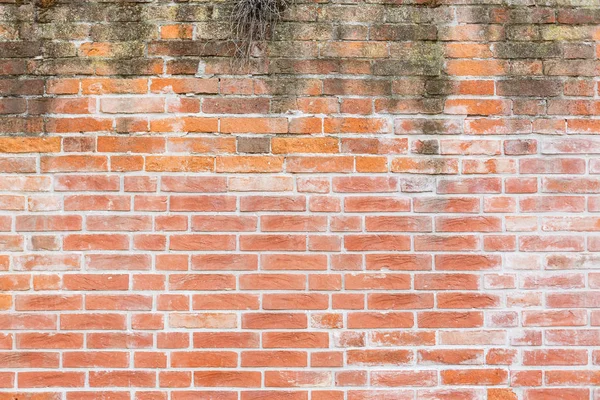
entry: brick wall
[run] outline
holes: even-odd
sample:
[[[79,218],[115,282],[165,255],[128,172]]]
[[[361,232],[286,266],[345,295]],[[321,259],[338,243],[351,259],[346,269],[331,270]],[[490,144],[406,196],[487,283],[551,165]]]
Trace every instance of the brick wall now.
[[[0,0],[0,326],[0,400],[581,400],[600,399],[600,278],[600,141],[599,61],[600,5],[592,0],[516,0],[509,6],[493,0],[303,2],[291,7],[269,46],[256,46],[249,64],[232,63],[225,3],[154,0]]]

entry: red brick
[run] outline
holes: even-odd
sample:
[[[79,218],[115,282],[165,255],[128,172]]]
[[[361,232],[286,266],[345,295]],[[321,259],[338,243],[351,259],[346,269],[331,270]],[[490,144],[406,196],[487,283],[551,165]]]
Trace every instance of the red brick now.
[[[248,371],[234,371],[230,372],[224,371],[198,371],[194,373],[194,382],[195,386],[210,387],[239,387],[243,388],[256,387],[260,387],[261,381],[261,376],[260,372]]]
[[[441,377],[443,383],[451,385],[498,385],[507,383],[508,376],[507,371],[500,369],[465,369],[463,370],[448,370],[442,371]]]
[[[18,372],[18,385],[22,388],[46,388],[55,387],[59,388],[64,387],[83,387],[85,382],[85,373],[81,372],[38,372]]]

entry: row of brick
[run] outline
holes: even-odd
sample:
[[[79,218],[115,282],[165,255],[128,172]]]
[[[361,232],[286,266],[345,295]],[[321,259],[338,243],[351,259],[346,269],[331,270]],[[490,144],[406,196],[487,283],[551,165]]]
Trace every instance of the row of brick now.
[[[318,99],[304,96],[368,96],[377,97],[393,95],[401,96],[438,95],[469,95],[490,96],[494,95],[548,97],[560,96],[595,97],[598,84],[592,77],[587,78],[579,76],[563,78],[502,77],[496,80],[477,78],[472,79],[412,78],[391,79],[387,78],[306,78],[298,80],[293,94],[300,96],[296,101],[299,110],[311,113],[343,112],[348,113],[364,113],[365,107],[357,107],[351,98],[341,97],[341,108],[338,108],[338,97],[323,97]],[[220,95],[224,97],[189,98],[185,100],[190,109],[200,109],[200,100],[204,101],[203,112],[242,113],[268,109],[272,100],[274,107],[281,99],[268,96],[280,94],[279,86],[287,81],[283,78],[275,79],[221,78],[81,78],[21,79],[6,77],[0,80],[0,91],[8,100],[10,96],[73,95],[140,94],[171,94]],[[469,76],[483,76],[494,73],[485,63],[472,61],[458,61],[449,64],[449,69],[470,68]],[[58,109],[61,98],[65,102],[71,98],[55,97],[47,98],[31,97],[29,103],[31,112],[37,109],[39,113],[51,107]],[[80,113],[90,109],[84,97],[79,103],[71,99],[71,104],[63,104]],[[107,111],[116,109],[118,98],[104,100]],[[27,100],[16,97],[13,108],[20,108]],[[169,107],[176,107],[175,99],[169,98]],[[370,99],[355,99],[361,106]],[[233,101],[239,102],[241,108],[230,106]],[[429,99],[434,104],[441,100]],[[461,51],[467,51],[461,43]],[[255,94],[261,97],[247,97]]]
[[[505,303],[500,295],[489,293],[434,293],[401,294],[371,293],[367,295],[350,293],[338,294],[292,292],[288,293],[252,294],[221,294],[192,296],[192,310],[329,310],[419,310],[436,308],[441,311],[452,309],[496,309],[513,306],[514,300],[510,299]],[[152,295],[113,295],[91,294],[66,294],[62,295],[14,295],[0,295],[1,310],[28,311],[73,311],[82,310],[151,311],[154,303]],[[402,276],[387,275],[391,282],[385,285],[363,284],[355,282],[352,274],[343,276],[351,282],[343,285],[338,282],[340,275],[310,275],[309,291],[369,290],[374,286],[380,290],[410,290],[410,284],[401,286]],[[181,275],[174,274],[169,277],[168,289],[173,291],[188,290],[236,290],[236,283],[228,282],[234,276],[207,274],[205,284],[197,282],[197,276],[187,274]],[[483,312],[454,313],[450,312],[438,312],[437,316],[448,320],[435,322],[429,320],[431,313],[418,311],[418,327],[483,327]],[[547,294],[545,298],[548,309],[593,306],[599,304],[599,292],[579,293],[575,291],[556,294]],[[283,281],[282,290],[302,280],[295,279],[295,275],[249,275],[240,277],[240,290],[272,290],[272,282]],[[156,302],[158,311],[190,311],[188,295],[158,295]],[[491,322],[485,325],[499,327],[517,327],[519,322],[518,312],[497,312],[490,315]],[[587,323],[586,313],[582,310],[577,310],[565,326],[581,326]],[[402,320],[397,327],[412,327],[412,313],[397,313],[390,316]],[[165,290],[165,285],[157,275],[158,280],[148,276],[148,287],[142,286],[141,290],[148,289]],[[522,322],[524,326],[539,326],[541,321],[533,322],[538,312],[527,312],[523,313]],[[347,328],[360,328],[360,323],[353,322],[357,315],[349,314]],[[599,313],[591,312],[591,324],[597,326]],[[243,328],[250,328],[244,321],[253,316],[249,313],[242,316]],[[578,288],[576,284],[563,283],[557,289],[565,287]],[[215,287],[209,287],[207,283],[215,283]],[[537,289],[544,289],[543,285],[537,285]],[[189,279],[186,284],[180,282],[184,279]],[[170,327],[182,327],[173,323]],[[452,317],[461,320],[452,322]],[[573,277],[565,276],[565,281]]]
[[[291,118],[281,117],[229,117],[215,118],[199,116],[184,116],[164,118],[152,118],[141,116],[125,116],[114,118],[102,118],[79,115],[65,118],[26,116],[0,116],[0,132],[5,133],[83,133],[98,132],[139,133],[153,132],[158,133],[213,133],[238,134],[357,134],[380,135],[394,133],[398,135],[438,134],[453,135],[463,134],[470,135],[524,135],[533,133],[550,135],[571,134],[596,135],[599,129],[596,120],[575,120],[562,118],[512,119],[481,118],[471,119],[367,117],[363,116],[347,117],[326,117],[312,116]],[[575,115],[587,114],[598,105],[584,104],[572,104],[580,111],[571,111]],[[528,101],[524,114],[531,115],[532,111],[539,108],[541,103]],[[202,152],[217,152],[222,150],[197,143]],[[480,100],[469,99],[464,103],[466,107],[478,107]],[[185,151],[198,152],[192,144],[194,140],[188,139],[190,143]],[[593,138],[579,138],[580,143],[594,143]],[[466,108],[460,106],[460,111],[455,114],[466,114]],[[184,149],[185,140],[181,140],[179,148]],[[227,143],[227,136],[220,139]],[[586,153],[584,145],[580,152]],[[561,112],[556,113],[564,115],[569,112]],[[593,149],[592,154],[598,151]]]
[[[462,213],[514,213],[519,211],[523,213],[544,213],[553,211],[569,213],[590,212],[598,212],[600,198],[571,195],[557,196],[544,195],[540,196],[525,196],[518,200],[511,198],[492,196],[483,199],[483,208],[478,197],[460,197],[444,198],[428,196],[417,197],[413,200],[388,196],[349,196],[342,199],[326,200],[319,196],[308,198],[308,207],[304,197],[281,197],[264,196],[244,197],[247,208],[241,211],[251,212],[288,211],[342,212],[342,203],[344,213],[404,212],[427,213],[441,212],[453,214]],[[0,210],[41,212],[62,211],[166,211],[169,198],[165,196],[130,195],[74,194],[62,197],[56,196],[41,197],[34,195],[27,198],[21,195],[0,195]],[[154,219],[155,229],[159,231],[186,231],[190,225],[193,230],[208,230],[209,223],[221,223],[231,227],[238,226],[235,216],[210,217],[193,216],[191,225],[186,215],[171,215],[169,216],[158,216]],[[330,216],[329,226],[332,231],[362,231],[363,219],[357,215]],[[506,231],[535,231],[537,226],[537,216],[504,216]],[[589,224],[594,224],[598,218],[592,217],[548,217],[547,221],[560,223],[564,226],[573,226],[577,223],[582,223],[582,230],[595,231]],[[172,188],[167,191],[195,192],[219,190],[187,186],[179,189]],[[256,226],[257,218],[252,216],[239,219]],[[464,215],[465,221],[477,221],[484,219]],[[285,216],[290,219],[301,218],[297,213]],[[115,222],[128,220],[115,215]],[[406,221],[407,217],[399,217],[399,221]],[[315,218],[324,221],[325,216]],[[328,193],[324,188],[321,193]]]
[[[413,400],[417,395],[420,400],[436,400],[449,396],[457,396],[457,398],[476,399],[486,396],[491,400],[517,399],[516,393],[510,389],[502,388],[476,389],[426,389],[412,390],[404,388],[403,389],[373,390],[352,389],[348,390],[348,400],[383,400],[391,398],[398,400]],[[274,400],[308,400],[310,394],[312,400],[342,400],[347,398],[344,390],[334,390],[320,389],[308,391],[272,390],[243,390],[239,393],[231,390],[184,390],[173,390],[171,394],[173,400],[203,400],[207,399],[224,400],[261,400],[265,395]],[[65,395],[67,400],[92,400],[102,396],[117,400],[167,400],[167,394],[163,391],[150,391],[141,389],[132,393],[125,391],[67,391]],[[575,400],[588,400],[591,395],[595,395],[593,389],[583,388],[530,388],[523,390],[524,400],[546,400],[551,396],[561,396]],[[63,393],[43,391],[35,394],[35,400],[63,400]],[[0,400],[11,400],[15,397],[31,396],[28,392],[16,392],[0,393]]]
[[[5,353],[7,358],[14,357],[17,361],[9,361],[6,367],[15,368],[57,368],[61,360],[64,368],[126,368],[130,366],[132,358],[136,368],[165,368],[169,366],[173,368],[232,368],[240,365],[245,368],[268,367],[283,367],[300,368],[308,366],[308,352],[299,350],[244,350],[248,348],[257,348],[258,336],[247,335],[240,337],[241,342],[234,347],[244,349],[238,354],[235,350],[225,351],[208,350],[196,351],[136,351],[131,354],[126,351],[66,351],[61,356],[56,352],[17,352]],[[405,349],[391,350],[376,349],[372,350],[354,349],[346,351],[346,360],[341,351],[326,351],[310,353],[310,366],[338,368],[346,365],[350,367],[376,365],[397,366],[420,365],[510,365],[520,357],[517,350],[509,351],[499,348],[481,349],[467,349],[420,350],[415,351]],[[586,365],[588,352],[584,350],[576,350],[573,357],[558,349],[547,350],[523,350],[524,365]],[[584,384],[594,381],[593,370],[548,370],[545,375],[546,384],[553,385],[569,382]],[[57,348],[72,349],[82,348],[83,335],[66,334],[61,339],[72,338],[75,342]],[[179,374],[188,375],[191,371],[162,371],[158,374],[161,378]],[[27,339],[37,337],[32,334],[22,333],[18,340],[25,344]],[[530,374],[538,379],[532,380],[541,384],[541,371],[532,370]],[[87,336],[93,345],[98,339],[92,333]],[[180,386],[164,385],[168,387],[190,387],[182,382]],[[352,374],[363,375],[366,371],[358,370]],[[345,372],[336,371],[335,374],[341,378]],[[594,352],[594,360],[599,356],[598,352]],[[342,384],[341,380],[339,386],[351,386]],[[565,379],[564,372],[570,377]],[[37,338],[44,337],[41,333]]]
[[[257,252],[266,251],[287,251],[298,252],[305,251],[338,252],[343,250],[361,252],[392,251],[444,251],[448,252],[497,251],[506,252],[519,250],[525,252],[570,252],[597,251],[598,245],[597,237],[586,239],[586,235],[549,235],[531,234],[519,235],[509,234],[485,235],[481,238],[479,234],[447,235],[420,234],[412,237],[408,234],[379,233],[363,234],[346,234],[342,236],[338,233],[316,235],[288,234],[245,234],[239,236],[239,244],[235,234],[199,234],[174,234],[169,237],[169,245],[165,235],[155,234],[134,236],[133,245],[136,249],[154,251],[168,250],[175,251],[232,251],[236,250]],[[51,250],[78,251],[103,250],[130,250],[132,246],[132,239],[126,234],[81,233],[83,234],[68,234],[43,243],[42,248],[49,245]],[[1,251],[16,252],[25,250],[25,237],[17,234],[2,234],[0,238],[0,247]]]
[[[566,175],[561,177],[543,177],[539,183],[537,177],[484,177],[440,178],[436,181],[427,178],[392,180],[386,177],[366,177],[367,186],[360,185],[366,181],[357,177],[340,192],[351,193],[378,192],[382,193],[397,192],[398,186],[402,192],[412,193],[437,191],[438,194],[498,194],[503,192],[513,194],[550,193],[579,194],[591,194],[600,192],[600,178],[592,177],[579,177],[575,180]],[[96,175],[16,176],[4,175],[0,180],[0,190],[16,192],[49,192],[53,188],[58,192],[74,192],[95,191],[116,192],[120,190],[121,177],[117,175]],[[180,195],[172,197],[181,205],[172,211],[235,211],[236,196],[228,195]],[[258,196],[254,201],[265,203],[264,207],[257,206],[254,211],[304,211],[306,200],[305,196]],[[123,180],[127,192],[156,192],[156,179],[149,176],[125,176]],[[199,172],[180,162],[190,158],[167,157],[172,162],[167,168],[157,169],[153,171]],[[339,212],[341,202],[339,198],[323,199],[325,206],[322,212]],[[325,171],[315,171],[316,167],[303,169],[297,172],[353,172],[350,168],[338,171],[325,164]],[[317,165],[321,158],[307,158],[311,166]],[[166,204],[167,199],[158,197],[155,201]],[[378,208],[393,199],[385,198]],[[203,173],[213,169],[202,168]],[[52,199],[48,199],[51,204],[57,204]],[[291,202],[290,209],[284,204]],[[512,206],[508,200],[508,210]]]
[[[28,116],[0,116],[0,133],[77,133],[100,132],[135,133],[183,133],[268,134],[358,134],[381,135],[394,133],[398,135],[437,134],[495,135],[500,134],[507,135],[546,134],[550,135],[571,134],[595,135],[599,132],[597,120],[574,120],[562,118],[513,119],[479,118],[472,119],[367,117],[363,116],[345,116],[328,117],[310,116],[290,118],[284,117],[234,117],[182,116],[163,118],[152,118],[141,116],[126,116],[111,118],[77,115],[65,118]],[[510,100],[489,100],[493,103],[486,103],[486,100],[467,99],[457,101],[454,114],[462,114],[485,115],[485,112],[473,111],[482,105],[488,105],[495,109],[508,110]],[[554,114],[561,115],[584,115],[597,114],[598,105],[580,99],[568,105],[561,100],[561,109]],[[536,101],[532,102],[528,100],[523,114],[529,115],[540,107],[540,103]],[[593,138],[580,138],[581,143],[585,143],[584,139],[594,142]],[[413,107],[414,101],[408,100],[407,107]],[[192,147],[181,151],[197,151]],[[208,147],[213,152],[221,149]],[[396,105],[405,106],[394,100]],[[586,154],[584,146],[581,151]]]
[[[0,216],[0,232],[60,232],[85,230],[89,232],[102,231],[125,232],[170,231],[215,232],[219,233],[232,232],[385,232],[391,233],[396,232],[463,232],[467,233],[490,232],[531,232],[539,229],[546,232],[592,232],[600,230],[600,217],[570,216],[528,217],[508,216],[504,218],[496,216],[405,216],[389,215],[367,216],[363,218],[356,216],[331,217],[316,215],[284,215],[241,216],[235,215],[225,216],[193,215],[188,229],[188,218],[184,216],[170,216],[154,218],[150,215],[126,215],[120,216],[88,215],[84,216],[73,214],[50,215],[39,214],[16,216]],[[239,211],[260,211],[247,197],[242,197]],[[179,236],[171,235],[171,244]],[[347,245],[352,236],[344,236]],[[246,235],[242,235],[239,241],[244,242]],[[172,197],[171,202],[178,198]],[[153,209],[143,211],[157,211]]]
[[[0,98],[0,114],[22,114],[32,116],[44,114],[67,114],[71,115],[104,114],[148,114],[173,113],[196,114],[201,112],[208,117],[185,117],[165,119],[150,119],[151,131],[160,132],[178,131],[173,125],[176,121],[189,125],[192,129],[180,127],[179,131],[235,133],[239,132],[270,133],[306,133],[321,132],[321,125],[325,133],[384,133],[390,131],[388,119],[349,117],[330,117],[320,118],[298,117],[289,119],[290,125],[288,130],[287,123],[288,119],[283,117],[259,118],[223,117],[210,119],[210,114],[254,114],[277,113],[278,104],[266,97],[185,98],[153,97],[103,97],[97,102],[96,98],[85,97],[25,98]],[[290,107],[312,114],[350,114],[354,115],[375,114],[428,114],[500,116],[513,114],[513,108],[517,109],[516,114],[532,115],[530,108],[542,110],[538,115],[596,116],[600,114],[600,101],[587,99],[550,99],[543,102],[492,98],[495,92],[482,93],[483,86],[474,81],[476,89],[474,93],[464,92],[460,94],[478,96],[487,95],[491,97],[432,99],[406,98],[363,98],[309,97],[292,101]],[[535,93],[539,95],[540,88],[536,84],[545,81],[515,82],[516,91],[512,94],[499,90],[500,94],[531,96]],[[48,126],[59,128],[65,119],[53,118],[48,120]],[[261,129],[242,130],[242,122],[259,127],[261,122],[267,125]],[[100,127],[104,127],[108,119],[99,117],[95,121]],[[362,121],[363,126],[343,127],[352,121]],[[368,96],[374,94],[349,92],[345,94]],[[528,120],[524,120],[522,130],[528,129]],[[574,122],[581,125],[592,122],[584,120]],[[524,87],[528,83],[532,94]],[[466,130],[477,128],[467,125]]]
[[[147,156],[64,155],[60,156],[42,156],[38,165],[37,157],[0,157],[0,173],[26,173],[119,172],[144,171],[155,172],[204,172],[213,171],[219,173],[275,173],[284,171],[294,173],[318,172],[323,173],[347,173],[355,171],[361,173],[394,173],[444,175],[503,174],[540,175],[553,174],[582,175],[586,173],[600,174],[600,160],[593,159],[588,162],[580,158],[531,158],[519,160],[507,158],[492,158],[422,157],[403,157],[390,159],[386,156],[340,156],[336,157],[260,156],[235,155],[214,157],[206,156]],[[459,155],[463,153],[479,154],[500,151],[498,146],[482,142],[476,143],[454,142],[450,143],[441,141],[441,151],[448,155]],[[571,145],[558,143],[555,147],[545,146],[548,152],[556,153],[564,149],[570,154],[574,154]],[[334,191],[342,192],[351,191],[351,183],[345,191],[339,179],[334,178]],[[378,190],[385,192],[394,191],[395,180],[390,178],[388,185]],[[424,141],[417,144],[422,149],[428,146],[437,146],[433,143]],[[371,180],[375,192],[378,186],[376,178]],[[363,179],[365,185],[370,179]],[[332,149],[331,155],[338,150]],[[274,148],[274,153],[281,154]]]
[[[263,332],[262,348],[326,348],[330,347],[328,329],[345,329],[345,335],[352,335],[355,329],[361,330],[418,328],[422,329],[511,328],[518,327],[520,321],[524,327],[578,327],[594,331],[593,327],[598,326],[600,314],[596,311],[589,316],[586,309],[560,310],[533,310],[523,311],[521,320],[517,317],[518,313],[500,312],[493,314],[486,324],[483,311],[455,311],[441,310],[412,312],[408,311],[361,311],[352,309],[345,314],[337,313],[317,313],[314,317],[318,322],[311,322],[312,326],[325,331],[299,331]],[[238,314],[233,309],[226,312],[188,312],[176,310],[169,313],[151,312],[134,308],[131,310],[120,309],[121,312],[97,313],[93,311],[111,311],[109,310],[90,310],[86,313],[62,313],[57,323],[57,316],[47,312],[52,311],[78,311],[57,309],[41,310],[46,314],[13,312],[0,318],[1,327],[6,330],[126,330],[131,329],[150,330],[179,329],[196,330],[200,329],[231,330],[238,328],[264,330],[306,329],[306,312],[287,313],[277,312],[247,312],[242,315],[242,324],[238,322]],[[566,355],[580,351],[576,349],[558,349],[557,351]],[[586,365],[589,357],[580,357],[581,361],[575,365]],[[128,313],[131,314],[131,324],[128,323]],[[128,304],[125,296],[122,303]],[[535,333],[526,337],[535,337]],[[268,337],[268,344],[264,341]]]
[[[441,371],[439,380],[437,371],[429,370],[414,370],[396,371],[390,370],[372,371],[368,374],[364,371],[333,372],[292,370],[286,371],[247,371],[233,372],[221,370],[159,372],[143,370],[132,372],[115,370],[82,372],[78,371],[69,371],[54,373],[43,371],[13,373],[9,372],[0,372],[0,377],[3,388],[12,388],[16,380],[18,388],[47,388],[58,387],[73,388],[84,387],[87,380],[90,387],[122,388],[126,387],[143,388],[154,388],[158,385],[168,388],[204,387],[253,388],[261,387],[264,374],[264,387],[271,388],[325,387],[330,386],[359,386],[366,383],[369,377],[375,388],[419,386],[435,386],[439,383],[452,386],[477,385],[478,380],[490,386],[506,384],[510,378],[508,370],[500,368],[469,368],[467,369],[447,369]],[[564,370],[546,371],[546,380],[552,385],[556,385],[575,382],[581,386],[597,380],[593,370],[576,371]],[[163,361],[160,353],[137,353],[136,364],[143,368],[159,368]],[[540,371],[524,372],[515,372],[514,378],[529,379],[533,383],[541,380]],[[403,395],[402,399],[413,399],[414,393],[410,391],[400,391]],[[589,393],[588,389],[574,389],[576,393]],[[568,397],[580,400],[584,397]]]
[[[542,346],[596,346],[598,342],[598,331],[594,329],[546,326],[542,329],[532,328],[510,331],[495,329],[465,331],[449,329],[440,331],[439,338],[434,330],[384,330],[373,329],[369,332],[356,330],[350,332],[341,330],[333,332],[331,341],[334,349],[346,348],[361,349],[363,354],[383,354],[400,350],[404,355],[416,352],[421,360],[427,360],[432,365],[436,359],[439,364],[446,364],[444,354],[455,355],[464,349],[482,353],[508,343],[522,350]],[[140,323],[145,319],[153,321],[149,314],[140,314],[132,317],[133,332],[84,332],[31,332],[30,325],[25,324],[25,331],[0,335],[0,345],[3,350],[14,349],[31,357],[35,355],[30,349],[45,350],[54,357],[59,358],[51,350],[71,350],[84,348],[84,342],[88,348],[96,350],[145,350],[152,349],[156,340],[156,348],[160,350],[203,349],[258,349],[260,341],[260,332],[214,331],[191,332],[183,330],[175,332],[154,332],[147,328],[155,323]],[[321,329],[325,326],[340,327],[342,319],[339,314],[312,312],[310,316],[298,314],[282,314],[295,321],[295,327]],[[293,333],[268,330],[278,339],[290,344]],[[37,314],[15,314],[12,320],[23,322],[28,317],[49,321]],[[103,322],[95,325],[110,327],[109,321],[115,315],[93,314]],[[253,324],[268,323],[270,314],[257,314]],[[550,354],[565,355],[565,349],[552,348]],[[462,348],[437,349],[429,347],[437,344]],[[294,347],[298,353],[309,352],[310,347]],[[268,350],[263,353],[267,355],[282,350]],[[20,360],[13,360],[14,366],[21,366]],[[592,350],[592,356],[596,359],[597,350]],[[441,357],[431,357],[437,353]]]
[[[452,138],[438,139],[411,139],[404,137],[349,137],[321,136],[271,137],[241,136],[233,137],[189,136],[183,137],[137,136],[129,137],[113,136],[15,137],[0,137],[0,153],[55,153],[60,152],[71,153],[76,152],[144,154],[182,153],[211,153],[224,154],[237,152],[243,154],[291,154],[300,153],[325,154],[346,153],[365,156],[374,155],[417,154],[428,156],[443,155],[496,156],[504,155],[512,156],[537,155],[540,151],[543,155],[578,154],[600,154],[600,140],[593,137],[575,138],[558,138],[541,140],[535,139],[456,139]],[[472,124],[488,125],[485,129],[503,129],[510,121],[479,120],[466,122]],[[572,173],[578,173],[586,163],[584,159],[571,159],[561,160],[548,158],[549,162],[556,164],[563,162],[575,166]],[[62,159],[66,161],[73,160],[71,169],[75,170],[85,160],[82,155],[78,156],[64,154]],[[6,160],[5,164],[31,161],[36,158],[9,158],[5,154],[0,160]],[[580,127],[591,135],[598,124],[587,122]],[[569,133],[573,133],[578,121],[569,120]],[[522,173],[542,173],[540,169],[534,169],[530,166]],[[538,165],[540,159],[520,161],[520,163]],[[527,121],[513,121],[512,126],[518,123],[526,127]],[[413,121],[403,121],[402,124],[407,125]],[[557,169],[561,172],[568,172],[568,169]],[[97,154],[89,156],[92,161]],[[46,156],[47,163],[53,159]],[[525,130],[520,133],[530,133]]]
[[[359,254],[335,254],[331,256],[331,270],[336,271],[348,270],[353,271],[362,270],[423,271],[432,270],[432,255],[422,254],[371,253],[363,256]],[[155,261],[156,271],[171,271],[202,270],[208,271],[229,270],[258,270],[259,260],[258,255],[246,254],[234,254],[212,253],[203,255],[195,254],[191,258],[185,254],[161,254],[156,256]],[[550,270],[589,270],[599,260],[600,256],[593,254],[554,254],[545,256],[543,261],[539,255],[506,253],[504,257],[504,267],[512,271],[545,269]],[[50,271],[60,266],[60,270],[79,270],[82,264],[79,254],[33,254],[13,256],[12,269],[19,271]],[[436,269],[462,271],[496,270],[502,268],[501,257],[497,255],[459,254],[452,254],[445,256],[440,255],[436,256]],[[303,270],[318,269],[324,270],[325,255],[305,255],[293,254],[262,255],[260,261],[263,268],[274,270],[279,268]],[[86,264],[93,260],[98,270],[117,270],[128,264],[130,270],[150,270],[152,264],[150,255],[140,255],[104,254],[86,258]],[[57,250],[56,239],[48,240],[52,236],[43,236],[34,250]],[[499,279],[499,288],[514,289],[514,277]],[[8,271],[11,264],[9,255],[2,255],[0,259],[1,270]],[[456,278],[465,278],[472,279],[473,277],[449,275],[432,275],[431,279]],[[459,285],[457,289],[469,289],[469,285],[463,286]],[[589,278],[591,282],[595,279],[593,273]],[[433,288],[444,288],[434,284]],[[451,289],[453,283],[449,283]]]

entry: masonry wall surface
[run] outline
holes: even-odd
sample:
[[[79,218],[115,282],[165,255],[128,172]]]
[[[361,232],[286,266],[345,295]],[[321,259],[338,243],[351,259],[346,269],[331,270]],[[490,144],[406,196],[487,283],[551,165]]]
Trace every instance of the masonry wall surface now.
[[[310,1],[296,0],[268,45],[256,45],[248,65],[233,61],[225,2],[144,0],[0,0],[0,400],[600,400],[600,224],[600,99],[598,91],[600,2],[591,0],[552,0]]]

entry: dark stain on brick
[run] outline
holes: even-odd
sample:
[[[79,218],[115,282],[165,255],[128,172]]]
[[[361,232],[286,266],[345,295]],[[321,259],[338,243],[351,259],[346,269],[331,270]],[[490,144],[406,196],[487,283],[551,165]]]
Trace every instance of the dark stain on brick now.
[[[270,146],[270,137],[250,137],[238,136],[237,139],[237,153],[268,153],[271,151]]]

